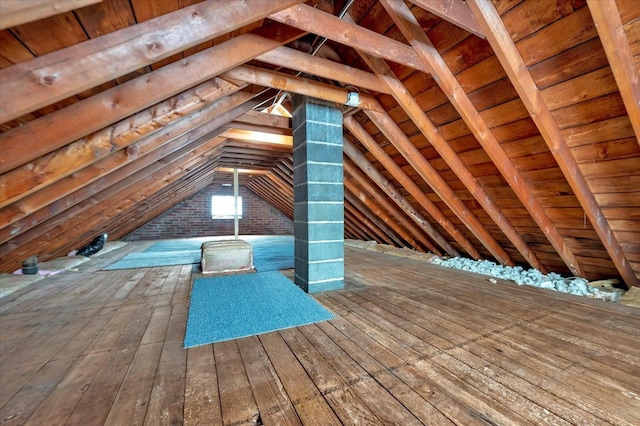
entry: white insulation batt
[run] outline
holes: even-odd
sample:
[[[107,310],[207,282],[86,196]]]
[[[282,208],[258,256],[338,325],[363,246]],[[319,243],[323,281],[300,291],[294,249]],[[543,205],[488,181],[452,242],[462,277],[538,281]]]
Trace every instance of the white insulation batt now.
[[[567,278],[555,273],[544,274],[536,269],[532,269],[526,270],[519,266],[514,267],[508,266],[503,266],[487,260],[475,260],[458,257],[447,259],[436,257],[429,262],[448,267],[472,272],[512,281],[519,285],[528,285],[593,298],[607,301],[618,302],[624,291],[616,289],[605,291],[587,285],[588,281],[584,279],[576,277],[571,277]]]
[[[221,273],[232,272],[249,271],[253,269],[253,256],[252,247],[248,242],[241,240],[217,240],[203,243],[201,247],[201,269],[204,274],[211,273]]]

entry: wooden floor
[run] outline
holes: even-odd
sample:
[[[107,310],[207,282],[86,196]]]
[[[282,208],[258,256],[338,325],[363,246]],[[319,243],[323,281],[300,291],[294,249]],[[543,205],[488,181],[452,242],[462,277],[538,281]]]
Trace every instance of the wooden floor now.
[[[112,271],[99,270],[137,245],[132,243],[127,248],[96,258],[74,270],[38,282],[0,300],[0,420],[1,424],[75,425],[250,424],[427,424],[494,425],[589,424],[640,425],[640,310],[509,283],[493,284],[481,276],[349,247],[346,254],[346,290],[318,295],[317,299],[337,315],[332,321],[186,350],[182,348],[192,275],[191,266]]]

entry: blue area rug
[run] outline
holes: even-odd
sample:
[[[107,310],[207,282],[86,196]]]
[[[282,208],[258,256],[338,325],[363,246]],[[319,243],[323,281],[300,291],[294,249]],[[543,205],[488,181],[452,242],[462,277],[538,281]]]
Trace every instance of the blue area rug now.
[[[273,242],[266,244],[260,244],[252,243],[255,269],[259,272],[276,271],[284,269],[290,269],[294,268],[294,245],[292,239],[291,241]]]
[[[201,257],[201,244],[206,241],[213,241],[217,239],[204,237],[189,239],[174,239],[158,241],[143,251],[129,254],[113,264],[102,269],[106,270],[140,268],[200,263]],[[252,245],[255,269],[259,272],[275,271],[294,268],[294,240],[292,236],[272,236],[268,237],[256,236],[242,236],[241,238]],[[233,237],[223,237],[228,240]]]
[[[208,240],[206,239],[184,239],[180,240],[164,240],[158,241],[143,251],[146,252],[162,252],[185,251],[199,251],[203,242]]]
[[[143,252],[131,253],[114,263],[102,269],[107,270],[128,269],[135,268],[144,268],[162,266],[182,265],[189,264],[200,263],[201,256],[199,248],[195,250],[169,251],[151,252]]]
[[[185,348],[280,330],[332,319],[333,315],[310,296],[279,272],[271,271],[262,273],[234,275],[196,279],[193,284],[184,342]]]

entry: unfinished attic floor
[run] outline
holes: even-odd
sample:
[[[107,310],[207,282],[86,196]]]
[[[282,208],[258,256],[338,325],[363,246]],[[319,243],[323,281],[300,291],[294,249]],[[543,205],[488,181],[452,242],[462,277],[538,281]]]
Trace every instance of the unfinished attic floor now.
[[[318,300],[336,314],[335,320],[186,350],[182,348],[192,273],[191,265],[144,269],[105,271],[99,270],[136,246],[133,242],[125,248],[91,260],[78,268],[40,281],[0,300],[0,422],[7,425],[20,424],[48,425],[221,424],[434,424],[487,425],[596,424],[639,425],[640,417],[640,310],[634,308],[503,282],[491,285],[485,277],[356,248],[346,248],[346,290],[315,295]]]

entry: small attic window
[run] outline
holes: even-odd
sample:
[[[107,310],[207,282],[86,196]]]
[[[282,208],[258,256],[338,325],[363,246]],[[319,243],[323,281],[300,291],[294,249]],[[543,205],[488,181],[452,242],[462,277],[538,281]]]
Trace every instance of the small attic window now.
[[[229,196],[213,195],[212,200],[211,209],[212,219],[234,219],[234,196]],[[238,198],[238,218],[241,219],[242,217],[242,198],[240,195]]]

